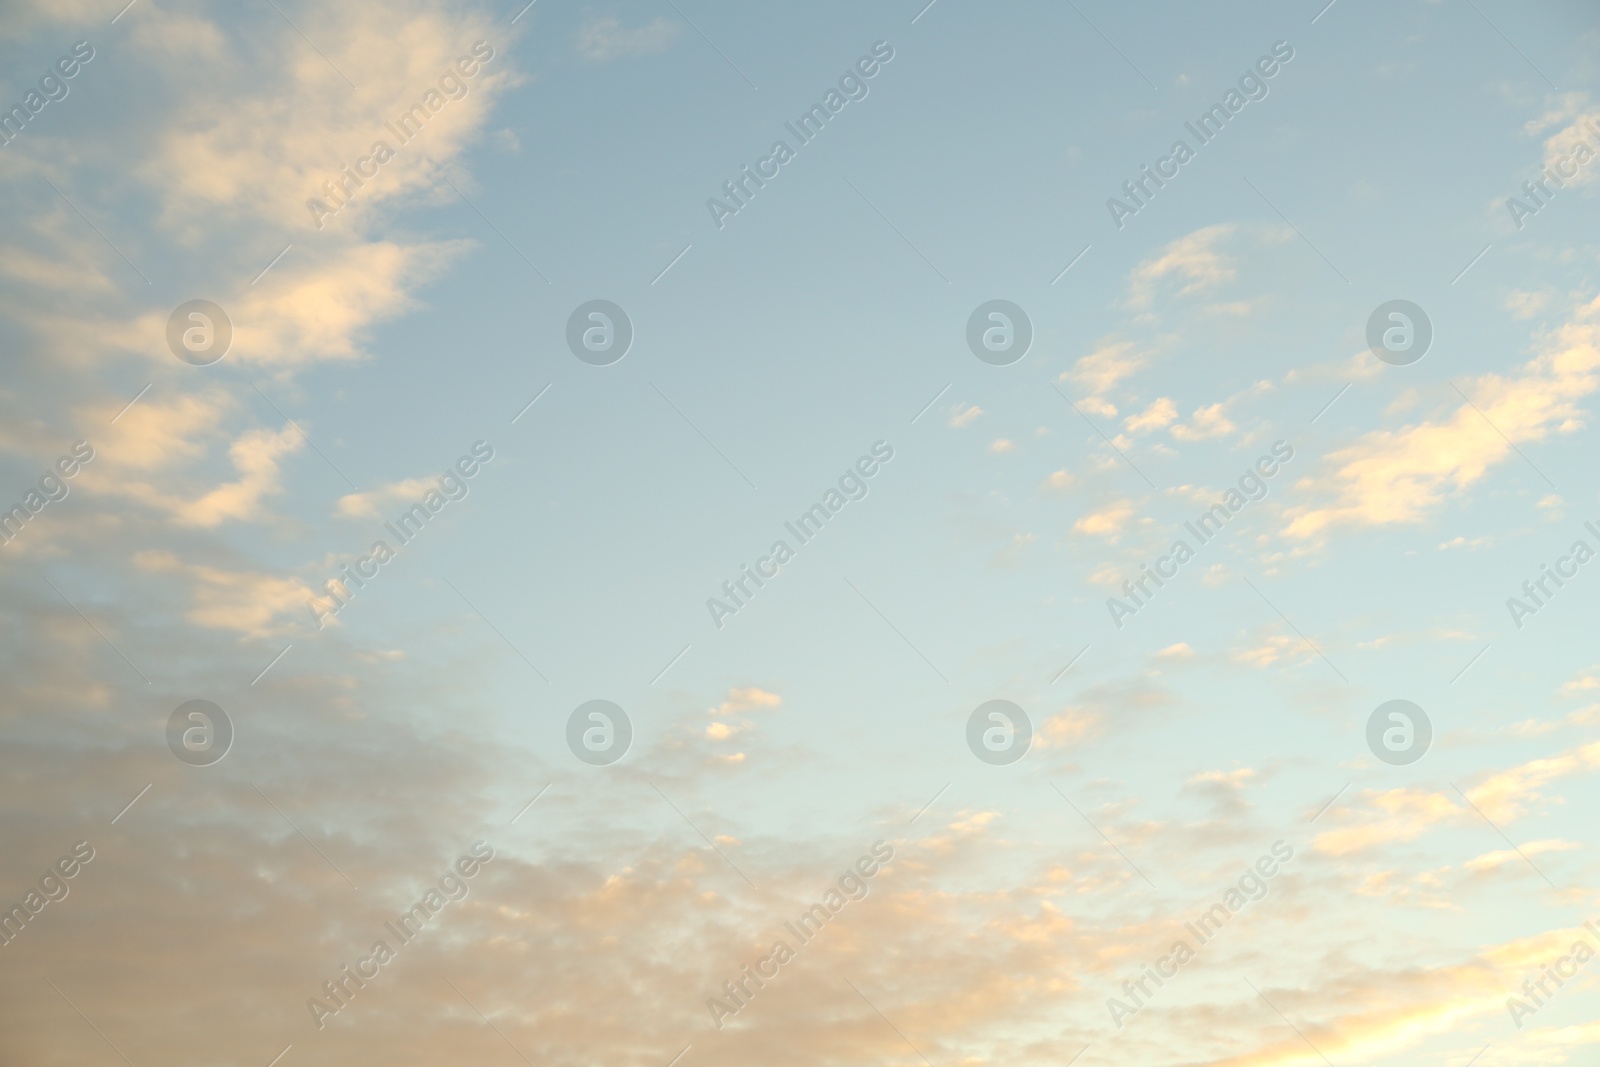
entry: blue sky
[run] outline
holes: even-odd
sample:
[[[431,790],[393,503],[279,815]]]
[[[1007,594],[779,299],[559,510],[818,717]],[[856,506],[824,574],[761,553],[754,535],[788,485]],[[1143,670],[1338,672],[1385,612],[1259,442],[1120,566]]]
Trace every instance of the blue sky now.
[[[17,900],[79,839],[98,855],[3,951],[3,1047],[25,1062],[386,1063],[676,1061],[1023,1062],[1563,1064],[1600,1040],[1588,969],[1523,1018],[1507,1003],[1598,921],[1591,810],[1600,755],[1591,562],[1518,627],[1505,603],[1600,521],[1589,416],[1600,381],[1593,160],[1518,226],[1507,198],[1600,136],[1594,11],[1579,3],[1109,5],[823,4],[777,12],[685,3],[228,5],[73,2],[17,6],[0,29],[0,100],[15,103],[79,40],[95,54],[0,152],[6,189],[0,506],[10,506],[80,439],[96,454],[0,551],[7,602],[0,709],[6,854],[0,900]],[[497,850],[470,892],[321,1028],[307,1002],[479,838]],[[1280,839],[1295,858],[1151,1004],[1119,1028],[1107,1002]],[[722,1029],[706,1002],[879,839],[896,858]],[[1120,628],[1106,603],[1279,441],[1294,451],[1267,487]],[[320,630],[307,602],[480,441],[494,457]],[[1118,226],[1106,204],[1274,48],[1293,57],[1138,213]],[[480,41],[494,56],[319,229],[306,205]],[[966,748],[967,716],[991,698],[1021,705],[1035,733],[1023,760],[992,767]],[[236,733],[224,760],[196,768],[167,749],[168,716],[194,698],[222,706]],[[1421,705],[1435,737],[1420,761],[1391,767],[1366,748],[1367,717],[1391,698]],[[597,697],[627,711],[633,745],[610,766],[584,765],[566,746],[567,717]],[[595,367],[567,349],[567,318],[595,298],[622,306],[635,334],[624,359]],[[1025,309],[1034,340],[1009,366],[977,360],[964,339],[973,308],[999,298]],[[1368,316],[1395,298],[1423,308],[1434,338],[1421,361],[1391,366],[1367,347]],[[221,360],[194,367],[167,346],[168,316],[197,298],[220,305],[235,333]],[[784,531],[880,441],[894,454],[806,546]],[[806,146],[786,130],[875,47],[894,54]],[[719,627],[705,602],[783,537],[796,557]],[[706,202],[782,138],[797,154],[720,228]]]

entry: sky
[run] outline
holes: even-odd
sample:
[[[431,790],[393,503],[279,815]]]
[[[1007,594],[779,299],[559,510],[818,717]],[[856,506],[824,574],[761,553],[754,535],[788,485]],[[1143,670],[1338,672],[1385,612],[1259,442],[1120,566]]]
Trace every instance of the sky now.
[[[1600,875],[1592,810],[1600,797],[1600,492],[1591,412],[1600,394],[1600,10],[1578,0],[1315,0],[1280,4],[821,2],[767,10],[709,0],[248,2],[12,0],[0,16],[0,590],[0,1060],[53,1065],[879,1064],[1543,1067],[1592,1059],[1600,1042]]]

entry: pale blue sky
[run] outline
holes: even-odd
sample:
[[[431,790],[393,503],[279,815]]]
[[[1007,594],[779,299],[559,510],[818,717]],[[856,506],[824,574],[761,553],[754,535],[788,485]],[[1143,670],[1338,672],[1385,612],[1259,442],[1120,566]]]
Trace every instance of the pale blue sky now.
[[[1600,519],[1589,414],[1600,379],[1594,162],[1517,230],[1505,201],[1598,120],[1593,7],[1485,1],[1305,4],[815,4],[783,11],[688,3],[234,7],[141,0],[123,14],[81,2],[21,8],[0,27],[0,100],[12,102],[78,39],[97,55],[0,155],[6,189],[0,506],[82,437],[98,457],[0,556],[6,599],[2,782],[9,899],[75,839],[104,841],[105,862],[44,919],[0,997],[28,1062],[88,1062],[104,1045],[61,1043],[47,973],[86,993],[138,1064],[201,1054],[222,1063],[403,1062],[479,1056],[480,1025],[436,978],[451,976],[528,1052],[556,1062],[770,1059],[917,1061],[833,976],[855,976],[934,1064],[985,1060],[1291,1063],[1311,1053],[1244,985],[1261,986],[1335,1063],[1416,1063],[1550,1064],[1595,1042],[1592,977],[1517,1030],[1502,1004],[1565,930],[1600,914],[1593,890],[1597,563],[1517,630],[1504,602]],[[505,855],[448,929],[319,1033],[301,1002],[477,837]],[[726,1032],[708,1028],[702,1001],[877,838],[900,857],[869,898]],[[1110,1027],[1104,999],[1280,837],[1297,857],[1237,930],[1124,1032]],[[480,39],[496,50],[480,78],[319,232],[303,204]],[[320,632],[304,601],[480,439],[496,457]],[[1254,502],[1120,630],[1105,602],[1278,440],[1295,453]],[[716,628],[705,604],[880,439],[895,456],[748,606]],[[815,140],[719,230],[705,205],[880,40],[895,54]],[[1252,101],[1120,230],[1105,204],[1280,41],[1295,52]],[[162,738],[173,707],[212,699],[238,728],[227,761],[201,771],[174,761]],[[1413,766],[1388,767],[1365,749],[1367,715],[1390,698],[1412,699],[1432,717],[1435,748]],[[966,716],[994,697],[1026,708],[1039,737],[1021,763],[988,767],[965,748]],[[633,750],[610,768],[580,765],[563,740],[573,707],[610,698],[633,718]],[[237,330],[227,358],[194,368],[165,349],[167,314],[197,297],[220,303]],[[597,297],[625,308],[636,336],[620,363],[592,367],[566,349],[567,316]],[[1396,297],[1424,307],[1435,332],[1425,359],[1391,367],[1366,349],[1367,316]],[[1035,330],[1024,359],[992,367],[966,349],[967,316],[991,298],[1020,304]],[[129,977],[165,944],[175,962],[143,986]],[[157,1027],[149,996],[198,1006]],[[148,781],[152,792],[113,826],[106,821]]]

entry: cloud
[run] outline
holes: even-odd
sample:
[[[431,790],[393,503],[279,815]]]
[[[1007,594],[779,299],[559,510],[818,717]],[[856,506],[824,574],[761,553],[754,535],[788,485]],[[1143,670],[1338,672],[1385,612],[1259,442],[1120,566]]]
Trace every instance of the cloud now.
[[[1159,429],[1167,426],[1177,419],[1177,407],[1170,398],[1162,397],[1152,402],[1142,413],[1128,416],[1124,421],[1124,426],[1130,433],[1150,429]]]
[[[1074,532],[1096,536],[1115,541],[1134,512],[1131,501],[1121,500],[1108,505],[1100,510],[1086,515],[1077,520],[1072,527]]]
[[[262,498],[282,492],[278,461],[280,457],[299,451],[304,442],[294,427],[286,425],[277,432],[261,429],[246,433],[230,447],[229,454],[235,468],[241,476],[238,480],[219,486],[200,498],[183,506],[178,513],[181,521],[204,527],[214,527],[229,519],[250,519],[258,516]]]
[[[1555,127],[1559,127],[1545,139],[1543,165],[1547,172],[1557,176],[1566,185],[1581,185],[1595,180],[1595,172],[1600,165],[1600,111],[1590,107],[1584,97],[1574,94],[1568,96],[1561,105],[1528,122],[1525,127],[1527,133],[1536,135]],[[1571,157],[1581,144],[1587,150],[1585,162],[1570,161],[1567,168],[1576,172],[1564,178],[1554,169],[1557,164]],[[1550,187],[1556,189],[1559,196],[1559,188],[1551,181]]]
[[[1052,472],[1045,480],[1044,487],[1054,490],[1063,491],[1073,488],[1077,483],[1077,478],[1064,469]]]
[[[1530,319],[1542,312],[1552,301],[1552,294],[1548,292],[1513,290],[1507,296],[1503,304],[1517,320]]]
[[[1408,788],[1362,793],[1359,799],[1365,807],[1348,806],[1341,814],[1353,824],[1319,834],[1314,843],[1318,850],[1337,857],[1391,843],[1413,841],[1433,827],[1447,821],[1481,815],[1502,828],[1525,815],[1531,807],[1552,802],[1542,791],[1559,780],[1600,768],[1600,740],[1553,756],[1536,759],[1493,774],[1466,793],[1476,811],[1444,793]]]
[[[276,367],[295,366],[322,360],[349,360],[361,357],[364,334],[377,323],[416,308],[415,288],[435,277],[474,244],[468,240],[456,240],[403,245],[383,240],[345,248],[274,279],[272,274],[236,300],[234,343],[228,359]]]
[[[1149,357],[1138,350],[1131,341],[1112,341],[1103,343],[1089,354],[1080,358],[1071,369],[1058,377],[1058,381],[1071,381],[1090,394],[1099,396],[1115,388],[1117,384],[1143,368]]]
[[[1234,279],[1238,273],[1231,261],[1218,250],[1217,246],[1235,234],[1233,225],[1219,224],[1200,229],[1168,244],[1155,256],[1142,262],[1131,271],[1127,302],[1131,308],[1144,309],[1151,306],[1156,284],[1174,276],[1182,280],[1179,295],[1186,296],[1207,290]]]
[[[1534,840],[1518,846],[1519,850],[1499,850],[1480,855],[1464,862],[1463,867],[1475,873],[1485,873],[1499,869],[1509,864],[1524,862],[1524,857],[1531,857],[1546,853],[1577,850],[1582,847],[1574,842],[1559,840]]]
[[[575,48],[579,56],[592,62],[604,62],[614,59],[662,52],[671,47],[678,37],[680,26],[662,16],[648,23],[634,28],[625,28],[617,16],[591,16],[578,31]]]
[[[1492,776],[1470,792],[1471,799],[1491,821],[1502,825],[1521,817],[1529,806],[1547,801],[1540,789],[1562,778],[1600,768],[1600,740],[1556,756],[1534,760]]]
[[[1449,499],[1471,488],[1495,465],[1518,457],[1512,446],[1544,440],[1552,435],[1572,433],[1586,425],[1587,412],[1577,404],[1600,384],[1600,301],[1599,297],[1576,310],[1573,319],[1542,339],[1543,351],[1508,376],[1490,374],[1466,381],[1462,391],[1472,401],[1455,406],[1447,416],[1398,429],[1371,431],[1350,445],[1330,453],[1317,473],[1302,478],[1295,488],[1319,502],[1286,508],[1286,536],[1302,539],[1315,537],[1336,526],[1376,526],[1419,523]]]
[[[386,514],[386,509],[393,504],[414,502],[420,500],[428,491],[439,489],[439,478],[410,478],[390,483],[368,491],[351,493],[340,498],[336,506],[336,513],[342,517],[382,520]]]
[[[315,594],[306,584],[296,579],[249,571],[232,571],[214,565],[182,562],[174,553],[158,550],[148,550],[136,554],[133,563],[143,571],[189,579],[193,599],[183,615],[190,623],[203,628],[229,631],[256,638],[270,638],[301,630],[309,617],[307,604]]]
[[[1190,424],[1180,424],[1173,427],[1172,432],[1173,437],[1185,441],[1196,441],[1225,436],[1236,431],[1236,426],[1226,415],[1226,405],[1223,401],[1194,410]]]
[[[1267,634],[1254,645],[1233,651],[1235,661],[1257,668],[1265,668],[1283,659],[1304,659],[1314,654],[1298,636],[1283,634]]]
[[[948,423],[950,427],[959,429],[968,425],[983,414],[983,409],[975,405],[969,406],[959,402],[952,408]]]
[[[439,82],[475,41],[505,42],[504,33],[479,11],[419,4],[353,4],[318,11],[325,60],[286,27],[263,40],[226,37],[215,27],[156,9],[142,13],[136,25],[156,57],[182,64],[188,76],[212,78],[213,92],[185,94],[133,172],[165,198],[162,224],[201,239],[199,226],[272,220],[298,231],[312,247],[318,234],[304,201],[327,196],[322,184],[370,152],[375,141],[387,142],[396,156],[360,185],[348,182],[349,203],[321,233],[349,234],[380,205],[436,187],[441,167],[479,133],[498,94],[510,85],[502,48],[470,78],[459,78],[467,94],[455,100],[440,91]],[[431,92],[436,95],[421,133],[404,142],[386,126]],[[366,45],[380,31],[389,46],[379,51]],[[198,50],[190,43],[198,38],[208,42]]]
[[[760,710],[776,708],[782,706],[782,697],[775,693],[767,691],[755,686],[732,687],[723,701],[711,714],[727,716]]]
[[[1562,695],[1592,691],[1600,688],[1600,668],[1591,667],[1574,676],[1562,685],[1561,690]]]
[[[243,432],[229,444],[228,456],[236,478],[201,490],[208,475],[191,469],[209,455],[204,441],[219,437],[223,417],[235,409],[232,401],[216,391],[199,395],[147,400],[133,406],[97,446],[95,460],[83,468],[78,480],[96,492],[130,499],[165,514],[180,524],[212,529],[230,520],[240,521],[261,518],[265,500],[282,492],[280,460],[301,450],[305,441],[291,425],[274,430],[259,427]],[[168,487],[184,482],[189,492],[178,492]]]
[[[1467,809],[1442,794],[1407,788],[1360,794],[1367,806],[1358,825],[1323,831],[1315,839],[1312,847],[1330,856],[1343,856],[1389,843],[1414,841],[1440,822],[1463,815]]]

